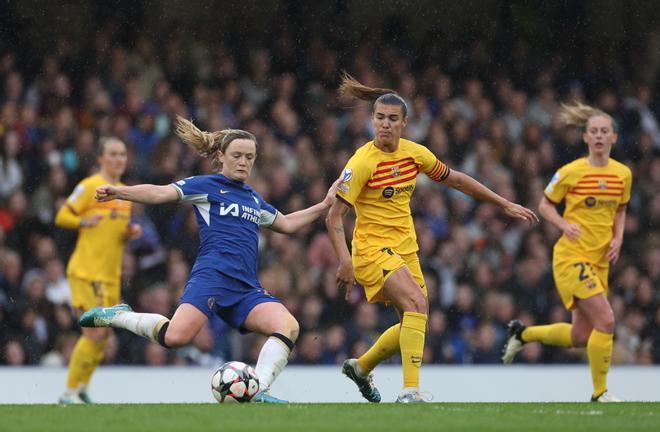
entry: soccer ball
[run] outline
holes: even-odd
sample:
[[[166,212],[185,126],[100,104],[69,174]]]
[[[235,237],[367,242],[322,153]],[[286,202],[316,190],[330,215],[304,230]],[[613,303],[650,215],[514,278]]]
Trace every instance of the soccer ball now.
[[[244,363],[236,361],[232,361],[224,364],[215,371],[212,377],[211,387],[213,395],[219,403],[230,402],[236,402],[243,403],[248,402],[259,392],[259,382],[255,369]]]

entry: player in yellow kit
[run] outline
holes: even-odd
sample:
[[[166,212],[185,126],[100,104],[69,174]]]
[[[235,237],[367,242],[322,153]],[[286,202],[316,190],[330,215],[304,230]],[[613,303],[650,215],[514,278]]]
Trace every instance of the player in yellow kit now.
[[[355,281],[363,286],[368,302],[379,301],[394,305],[402,321],[386,330],[369,350],[358,359],[347,359],[343,366],[342,372],[356,383],[363,397],[371,402],[380,402],[380,394],[373,384],[372,371],[376,365],[397,353],[401,352],[403,371],[403,390],[396,400],[401,403],[423,402],[419,389],[419,371],[422,360],[428,310],[427,293],[417,253],[418,248],[410,207],[410,200],[419,174],[424,173],[432,179],[457,189],[475,198],[491,202],[503,208],[509,216],[533,222],[538,220],[533,212],[498,195],[467,175],[450,169],[423,146],[400,137],[407,122],[407,108],[403,99],[392,90],[366,87],[346,74],[340,90],[345,95],[373,102],[372,124],[376,133],[375,139],[360,147],[346,165],[337,195],[338,199],[330,209],[326,222],[330,238],[340,261],[337,276],[337,284],[346,291],[347,298]],[[350,208],[354,208],[357,216],[352,245],[352,257],[346,244],[343,218]]]
[[[78,237],[75,249],[67,265],[67,275],[72,294],[72,305],[78,314],[97,306],[110,306],[120,302],[120,274],[123,252],[126,241],[141,236],[141,229],[139,225],[130,223],[131,213],[131,202],[119,200],[108,202],[99,202],[94,199],[97,187],[110,183],[120,185],[120,178],[125,171],[127,156],[125,143],[112,137],[100,140],[98,162],[100,169],[99,173],[83,179],[76,187],[56,216],[55,223],[59,227],[78,230]],[[111,330],[103,328],[82,328],[82,334],[73,351],[69,365],[66,391],[60,398],[61,404],[91,403],[87,388],[92,374],[103,358],[103,351]]]
[[[593,389],[591,400],[595,402],[615,402],[620,401],[607,391],[607,379],[612,351],[614,324],[614,315],[607,298],[609,264],[617,262],[622,244],[627,204],[630,199],[632,175],[628,167],[610,158],[611,149],[617,138],[615,121],[607,113],[582,104],[563,106],[561,116],[565,123],[583,128],[583,138],[589,154],[560,168],[547,186],[539,207],[540,214],[563,232],[555,245],[553,257],[553,274],[558,291],[566,308],[572,311],[572,324],[564,323],[525,327],[518,319],[509,323],[509,337],[503,357],[504,363],[510,363],[526,342],[536,342],[565,347],[586,347],[592,375]],[[556,205],[565,200],[565,210],[563,216],[558,213]]]

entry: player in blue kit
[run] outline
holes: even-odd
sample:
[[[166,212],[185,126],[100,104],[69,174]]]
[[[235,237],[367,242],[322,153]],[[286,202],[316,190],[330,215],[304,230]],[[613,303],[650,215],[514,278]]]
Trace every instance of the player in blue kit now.
[[[135,313],[126,305],[92,309],[81,316],[80,325],[84,327],[109,327],[126,329],[168,348],[188,345],[212,314],[216,314],[231,326],[242,332],[255,332],[269,337],[259,353],[256,370],[260,383],[260,392],[253,401],[280,403],[286,402],[268,394],[269,387],[285,366],[299,332],[299,323],[279,300],[261,287],[257,274],[259,227],[266,227],[281,233],[293,233],[312,222],[328,209],[334,202],[338,181],[334,183],[321,203],[287,215],[281,214],[246,183],[256,158],[256,137],[249,132],[231,129],[210,133],[199,130],[192,122],[178,117],[176,134],[202,156],[212,158],[221,173],[189,177],[169,185],[101,186],[95,191],[98,202],[119,199],[148,204],[156,204],[179,201],[193,204],[199,227],[200,245],[198,255],[178,307],[171,320],[159,314]]]

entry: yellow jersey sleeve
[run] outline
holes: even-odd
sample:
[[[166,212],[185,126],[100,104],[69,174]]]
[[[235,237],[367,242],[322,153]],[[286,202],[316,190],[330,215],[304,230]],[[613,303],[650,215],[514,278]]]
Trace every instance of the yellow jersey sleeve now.
[[[564,199],[570,188],[569,176],[569,172],[565,165],[555,173],[546,187],[544,191],[545,197],[557,205]]]
[[[632,173],[629,168],[625,168],[625,173],[623,177],[623,184],[624,188],[623,192],[622,201],[619,207],[625,207],[629,202],[631,197],[632,179]]]
[[[424,173],[433,180],[440,182],[447,178],[450,172],[448,166],[441,161],[427,148],[421,145],[418,146],[419,151],[418,160],[421,164],[420,167],[420,171]]]
[[[76,215],[79,216],[84,213],[86,209],[90,207],[93,202],[93,198],[95,194],[95,189],[87,179],[83,179],[74,189],[68,198],[65,205]]]
[[[67,229],[79,229],[82,218],[78,214],[77,216],[69,206],[65,204],[61,206],[56,215],[54,222],[56,226]]]
[[[371,177],[373,169],[370,168],[368,163],[362,158],[360,153],[356,153],[348,162],[342,173],[342,181],[339,186],[337,192],[337,197],[350,206],[353,207],[359,195]]]

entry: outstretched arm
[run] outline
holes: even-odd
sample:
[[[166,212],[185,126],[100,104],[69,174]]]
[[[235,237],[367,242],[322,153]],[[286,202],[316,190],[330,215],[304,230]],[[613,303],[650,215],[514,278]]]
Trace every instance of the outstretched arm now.
[[[277,232],[289,234],[294,233],[306,226],[315,220],[331,206],[335,200],[337,189],[341,179],[337,179],[329,189],[323,201],[310,207],[286,215],[279,213],[270,228]]]
[[[169,185],[165,185],[161,186],[148,184],[130,186],[115,186],[109,185],[101,186],[96,189],[96,194],[95,199],[99,201],[110,201],[115,199],[119,199],[146,204],[158,204],[170,202],[174,202],[179,200],[179,194],[173,186]]]
[[[329,237],[336,253],[339,259],[339,265],[336,276],[337,284],[340,289],[345,289],[345,299],[348,300],[350,296],[352,287],[355,283],[354,273],[352,263],[351,256],[347,246],[343,222],[343,218],[350,208],[344,202],[337,200],[332,206],[326,218],[326,225]]]
[[[103,215],[95,214],[85,218],[78,216],[67,202],[58,211],[54,220],[55,225],[61,228],[70,229],[88,228],[95,227],[103,217]]]
[[[518,204],[510,202],[485,186],[473,178],[461,172],[452,169],[444,181],[445,184],[466,194],[476,199],[486,201],[497,205],[503,209],[507,215],[513,218],[522,219],[532,223],[539,222],[538,218],[534,212]]]

